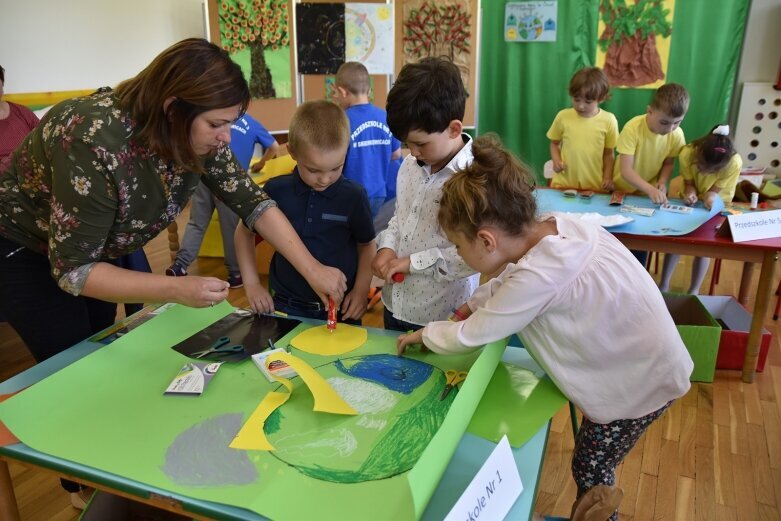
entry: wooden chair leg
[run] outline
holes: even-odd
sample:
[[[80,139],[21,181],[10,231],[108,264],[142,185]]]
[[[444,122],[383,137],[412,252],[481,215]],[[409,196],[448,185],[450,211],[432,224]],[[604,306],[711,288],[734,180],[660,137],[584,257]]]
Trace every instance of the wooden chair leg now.
[[[180,247],[178,233],[178,224],[174,221],[167,227],[169,246],[169,252],[172,262],[176,261],[176,256],[178,251]]]
[[[781,311],[781,281],[779,281],[779,285],[777,289],[775,294],[778,296],[777,299],[776,305],[773,316],[773,320],[778,320],[779,314]]]

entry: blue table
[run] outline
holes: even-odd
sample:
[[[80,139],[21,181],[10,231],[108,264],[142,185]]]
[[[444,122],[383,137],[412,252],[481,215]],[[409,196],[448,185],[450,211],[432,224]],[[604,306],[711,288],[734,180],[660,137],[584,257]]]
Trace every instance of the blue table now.
[[[6,460],[42,468],[93,486],[98,489],[123,496],[173,512],[182,513],[196,518],[244,521],[265,519],[244,509],[191,498],[90,467],[39,452],[21,443],[0,447],[0,519],[7,521],[20,521]],[[465,433],[438,487],[423,516],[427,520],[439,520],[444,518],[496,445],[479,437]],[[550,422],[548,422],[522,447],[512,450],[525,489],[508,515],[508,519],[531,519],[542,467]],[[102,344],[86,340],[0,384],[0,394],[13,393],[33,384],[100,348]],[[531,370],[538,374],[543,373],[523,349],[507,347],[503,360]]]

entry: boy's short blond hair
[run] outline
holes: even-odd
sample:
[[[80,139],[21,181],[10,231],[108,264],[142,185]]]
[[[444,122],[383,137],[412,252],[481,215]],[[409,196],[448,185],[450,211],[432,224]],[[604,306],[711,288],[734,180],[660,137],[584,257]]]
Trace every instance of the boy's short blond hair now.
[[[346,150],[350,140],[350,126],[349,121],[343,109],[334,103],[324,100],[305,102],[297,108],[289,124],[288,148],[294,152],[299,152],[305,147],[311,147],[321,150],[334,150],[342,148]]]
[[[364,95],[369,93],[370,87],[370,80],[368,71],[364,65],[358,62],[345,62],[338,68],[335,78],[335,82],[336,86],[344,88],[350,93],[354,95]]]
[[[685,87],[679,84],[673,83],[669,83],[658,88],[655,92],[650,106],[672,117],[681,117],[685,115],[688,109],[689,103],[689,96]]]
[[[610,86],[608,78],[600,68],[596,67],[587,67],[579,70],[574,74],[569,83],[568,91],[571,97],[584,97],[591,100],[604,101],[608,98]]]

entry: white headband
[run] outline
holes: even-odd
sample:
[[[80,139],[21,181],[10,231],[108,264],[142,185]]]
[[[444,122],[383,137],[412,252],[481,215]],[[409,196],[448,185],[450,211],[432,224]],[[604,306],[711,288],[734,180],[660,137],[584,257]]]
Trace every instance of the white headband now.
[[[719,125],[711,132],[714,134],[725,136],[729,136],[729,125]]]

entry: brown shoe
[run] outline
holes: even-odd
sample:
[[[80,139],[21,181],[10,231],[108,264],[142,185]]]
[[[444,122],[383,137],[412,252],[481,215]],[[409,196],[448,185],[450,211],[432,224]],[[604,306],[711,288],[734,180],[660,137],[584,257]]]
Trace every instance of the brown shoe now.
[[[590,489],[573,504],[571,521],[604,521],[610,517],[618,508],[623,497],[623,490],[618,487],[601,484]]]

